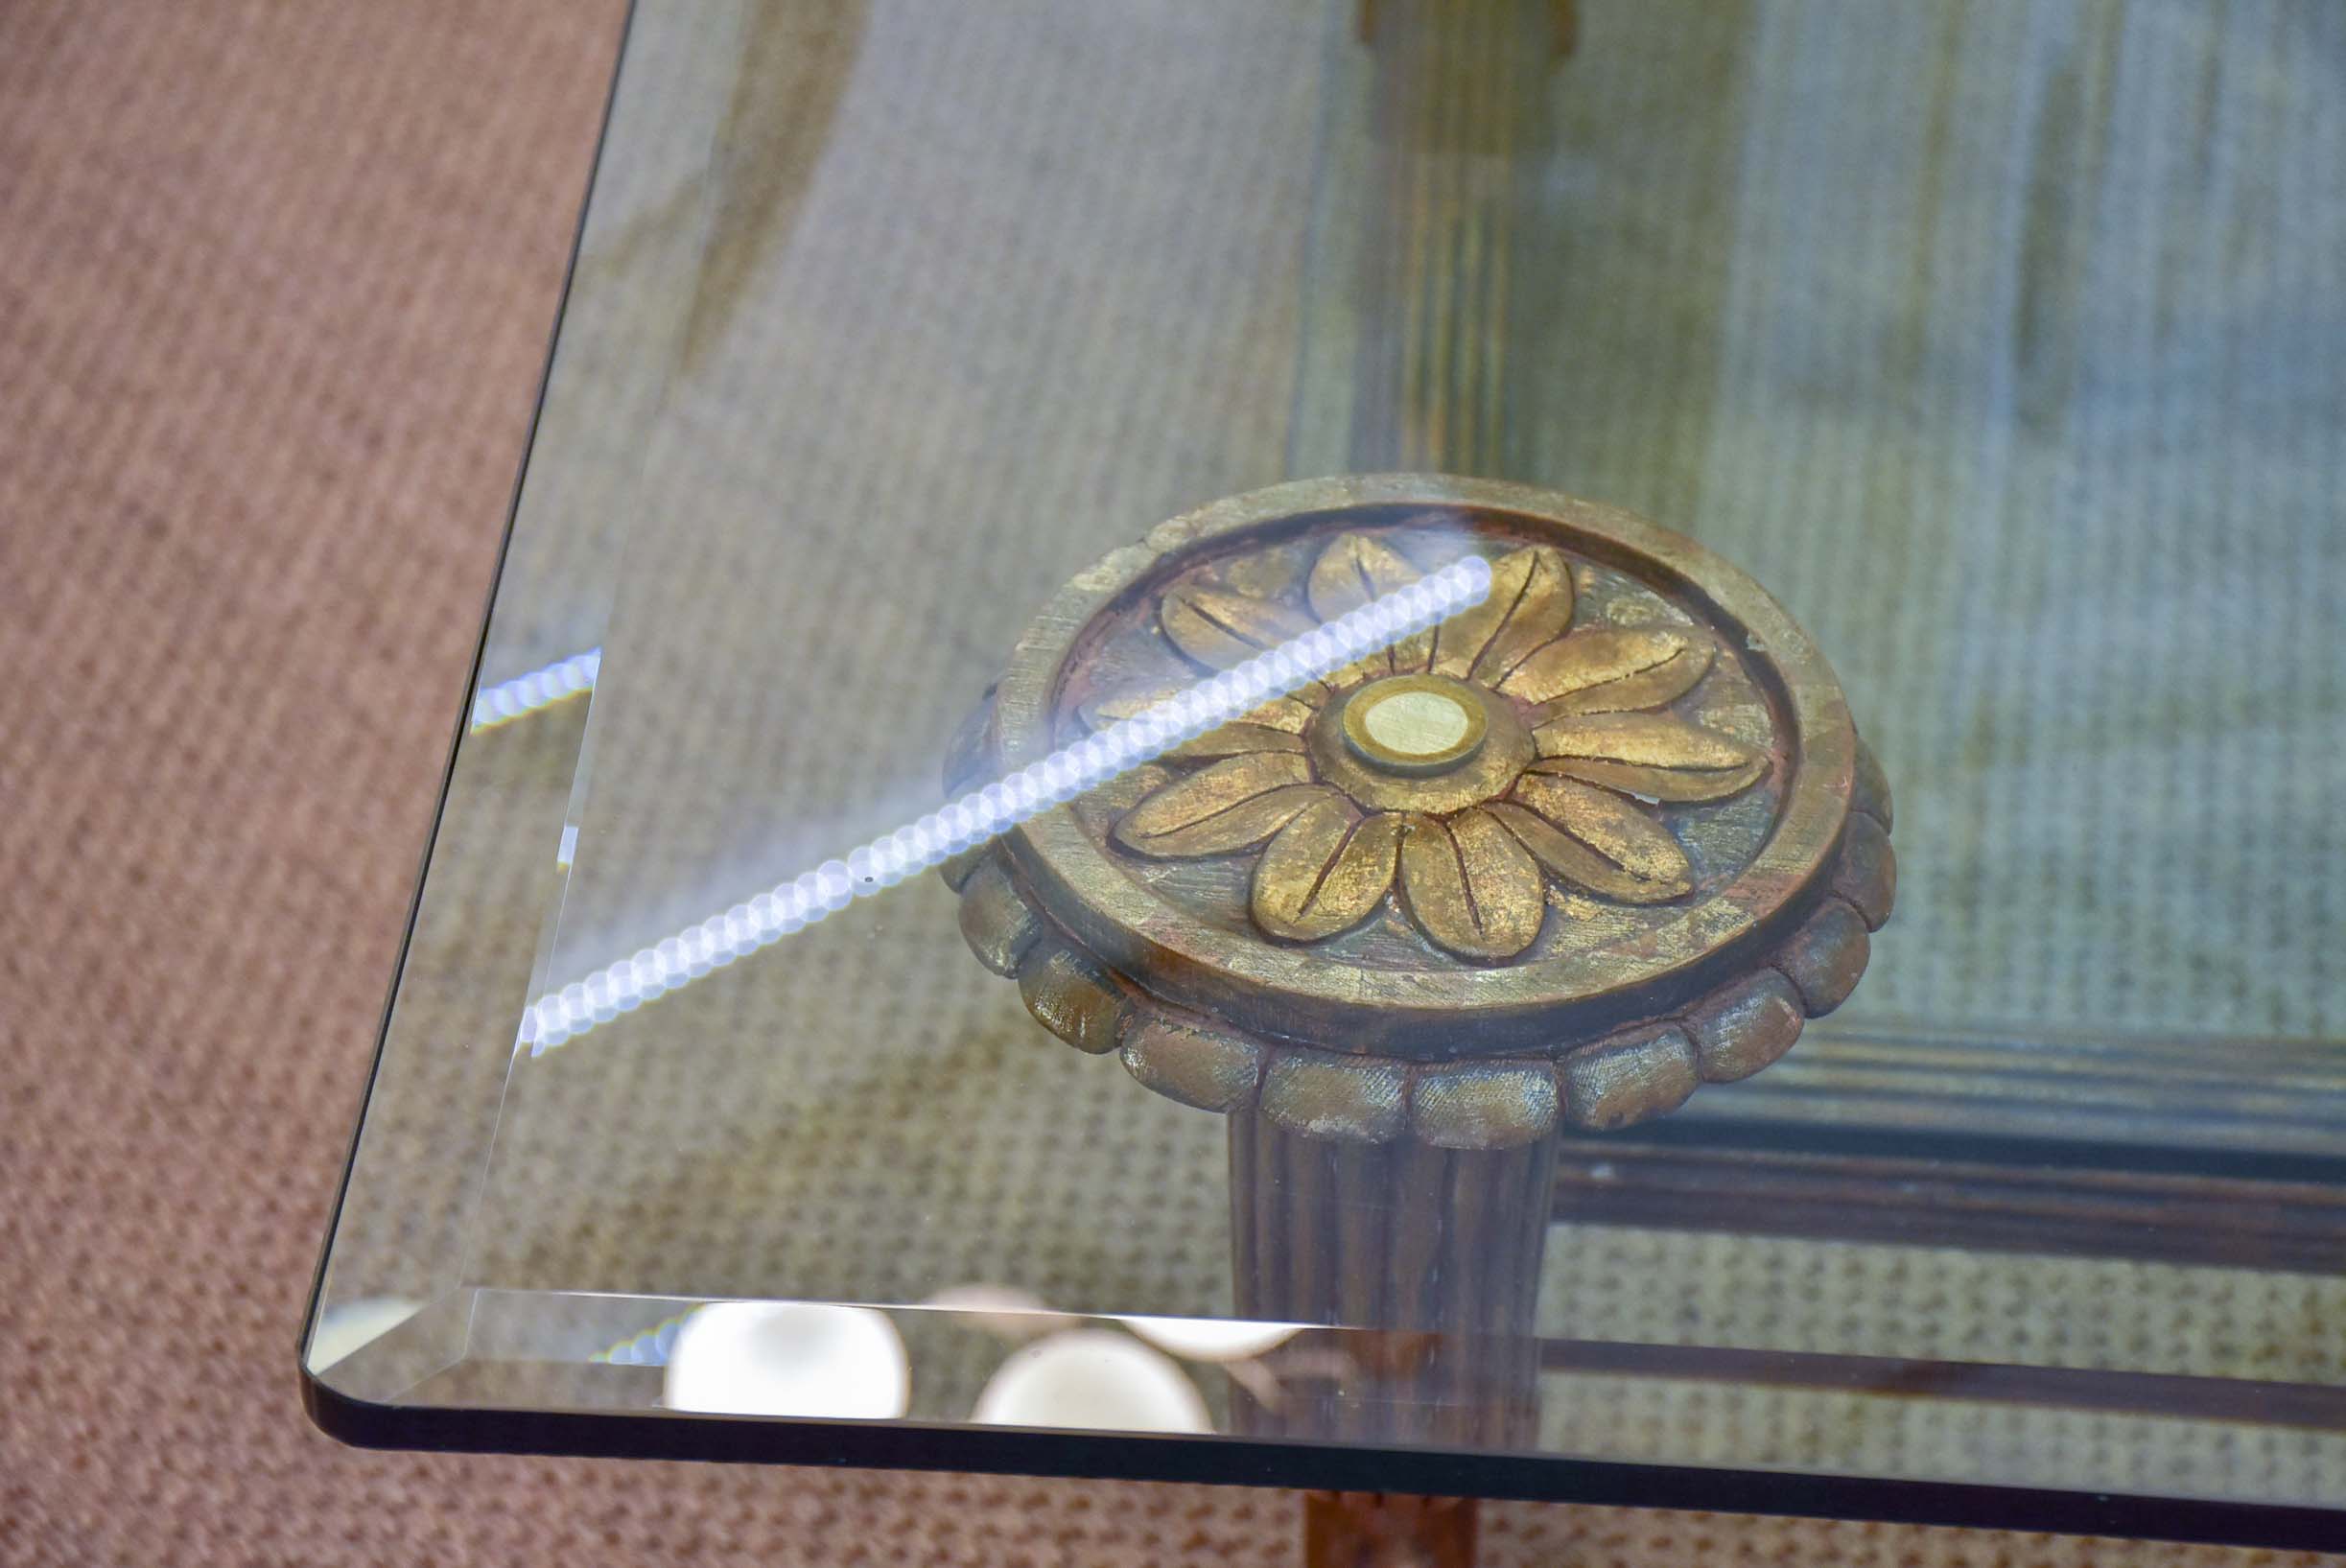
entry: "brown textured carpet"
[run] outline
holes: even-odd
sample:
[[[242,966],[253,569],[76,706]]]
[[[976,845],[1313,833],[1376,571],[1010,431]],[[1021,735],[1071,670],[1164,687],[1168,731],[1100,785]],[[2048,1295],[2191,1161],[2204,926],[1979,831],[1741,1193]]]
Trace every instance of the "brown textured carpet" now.
[[[293,1340],[475,634],[618,32],[612,0],[408,0],[329,5],[17,0],[0,9],[0,866],[9,893],[0,948],[0,1563],[675,1562],[1225,1563],[1290,1560],[1294,1500],[1270,1491],[351,1453],[310,1431],[295,1403]],[[1513,1506],[1490,1510],[1489,1561],[1989,1563],[2276,1561],[2253,1555],[1957,1533]]]

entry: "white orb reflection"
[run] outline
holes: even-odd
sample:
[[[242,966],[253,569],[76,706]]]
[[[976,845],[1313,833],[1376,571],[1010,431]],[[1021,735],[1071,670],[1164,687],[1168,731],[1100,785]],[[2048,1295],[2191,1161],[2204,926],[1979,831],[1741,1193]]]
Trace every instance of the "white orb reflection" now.
[[[718,1414],[881,1419],[903,1416],[909,1405],[909,1361],[901,1336],[887,1316],[872,1309],[815,1303],[748,1301],[713,1303],[691,1312],[678,1332],[666,1369],[665,1402],[671,1409]]]
[[[1124,1316],[1115,1320],[1158,1347],[1186,1359],[1215,1364],[1249,1359],[1268,1352],[1301,1332],[1300,1324],[1258,1321],[1139,1316]]]
[[[1173,1360],[1128,1335],[1105,1329],[1082,1329],[1050,1336],[1009,1355],[980,1393],[972,1416],[975,1423],[1070,1429],[1204,1434],[1212,1432],[1210,1416],[1198,1390]]]
[[[1016,1343],[1068,1325],[1069,1315],[1054,1311],[1039,1297],[1017,1287],[979,1282],[958,1285],[939,1291],[921,1303],[923,1307],[957,1314],[974,1326]]]

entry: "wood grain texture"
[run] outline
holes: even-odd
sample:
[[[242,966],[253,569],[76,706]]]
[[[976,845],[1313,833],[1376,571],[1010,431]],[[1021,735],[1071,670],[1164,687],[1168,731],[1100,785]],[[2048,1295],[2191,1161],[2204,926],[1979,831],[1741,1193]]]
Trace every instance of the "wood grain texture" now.
[[[1364,1146],[1296,1134],[1267,1116],[1241,1112],[1230,1121],[1234,1284],[1238,1316],[1324,1325],[1270,1365],[1288,1368],[1274,1403],[1241,1395],[1232,1402],[1242,1431],[1297,1438],[1520,1447],[1537,1430],[1538,1351],[1534,1316],[1558,1146],[1553,1135],[1505,1151],[1452,1151],[1409,1140]]]

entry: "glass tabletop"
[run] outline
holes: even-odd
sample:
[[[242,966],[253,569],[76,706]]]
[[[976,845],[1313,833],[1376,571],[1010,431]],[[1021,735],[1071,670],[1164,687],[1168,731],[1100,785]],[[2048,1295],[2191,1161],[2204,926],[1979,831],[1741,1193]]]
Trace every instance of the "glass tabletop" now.
[[[1246,5],[642,0],[632,19],[496,594],[302,1353],[313,1413],[354,1441],[932,1465],[1806,1510],[2314,1542],[2346,1494],[2346,25],[2324,8],[2019,1],[1964,7],[1443,0]]]

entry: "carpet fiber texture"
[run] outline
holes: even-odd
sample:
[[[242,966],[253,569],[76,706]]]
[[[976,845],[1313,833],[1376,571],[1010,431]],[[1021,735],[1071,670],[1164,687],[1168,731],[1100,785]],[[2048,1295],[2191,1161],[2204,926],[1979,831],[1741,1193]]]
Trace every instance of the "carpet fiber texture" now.
[[[489,580],[620,30],[612,0],[390,0],[368,6],[21,0],[0,10],[0,1339],[12,1351],[0,1423],[0,1564],[677,1563],[1217,1564],[1291,1561],[1296,1502],[1279,1491],[349,1452],[309,1429],[295,1400],[294,1341]],[[1508,1506],[1487,1510],[1490,1563],[1757,1562],[1965,1565],[2277,1562],[2273,1556],[1855,1525]]]

